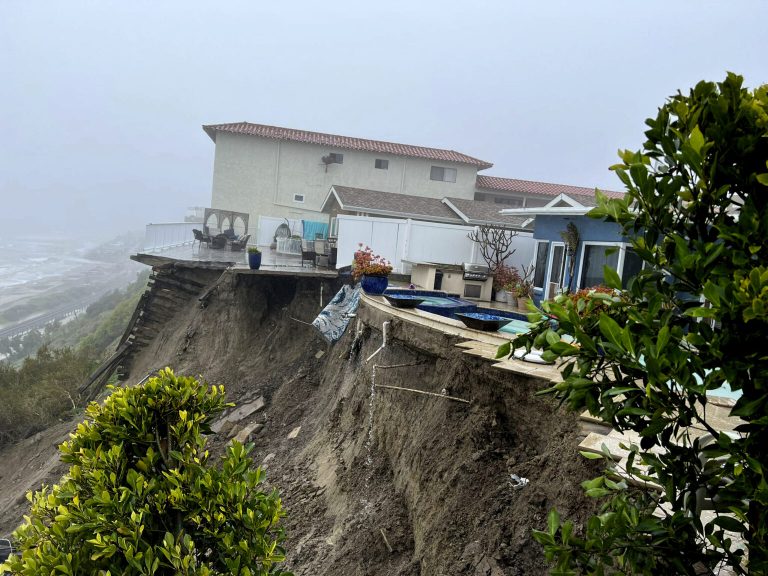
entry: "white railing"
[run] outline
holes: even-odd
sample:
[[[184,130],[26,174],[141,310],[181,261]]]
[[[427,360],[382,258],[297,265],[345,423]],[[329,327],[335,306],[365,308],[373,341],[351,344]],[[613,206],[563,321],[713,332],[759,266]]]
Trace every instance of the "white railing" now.
[[[193,228],[202,229],[202,223],[184,222],[172,223],[147,224],[146,227],[143,250],[146,252],[154,252],[169,248],[190,244],[194,241]]]

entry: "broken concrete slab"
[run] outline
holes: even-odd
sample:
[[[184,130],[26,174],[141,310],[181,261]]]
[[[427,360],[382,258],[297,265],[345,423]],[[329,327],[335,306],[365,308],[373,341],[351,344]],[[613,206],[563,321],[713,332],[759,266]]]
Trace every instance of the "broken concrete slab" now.
[[[233,425],[265,407],[265,401],[262,395],[255,400],[241,405],[237,407],[232,411],[222,417],[211,426],[212,431],[216,433],[225,433],[229,431]]]
[[[301,426],[299,426],[295,428],[288,434],[287,438],[290,439],[295,439],[298,435],[301,429]]]
[[[240,428],[236,434],[233,439],[239,441],[237,442],[245,443],[249,441],[251,435],[257,432],[263,428],[263,423],[255,422],[250,425]]]

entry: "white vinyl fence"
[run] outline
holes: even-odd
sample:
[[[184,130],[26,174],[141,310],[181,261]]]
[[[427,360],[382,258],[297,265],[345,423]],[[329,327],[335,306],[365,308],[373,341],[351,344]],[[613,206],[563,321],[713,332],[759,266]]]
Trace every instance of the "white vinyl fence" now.
[[[352,263],[354,253],[361,243],[391,261],[395,272],[407,274],[410,270],[410,262],[430,262],[442,264],[484,263],[477,244],[469,239],[468,235],[475,227],[399,219],[338,215],[338,247],[337,268],[347,266]],[[507,264],[519,268],[533,261],[535,242],[530,233],[520,233],[513,242],[514,253],[507,260]]]

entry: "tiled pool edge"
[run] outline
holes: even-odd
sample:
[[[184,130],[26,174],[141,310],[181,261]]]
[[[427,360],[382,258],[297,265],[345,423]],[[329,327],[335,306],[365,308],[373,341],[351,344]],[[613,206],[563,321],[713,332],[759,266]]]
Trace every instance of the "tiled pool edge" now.
[[[464,349],[464,353],[481,358],[492,363],[493,368],[507,371],[534,378],[538,378],[553,384],[561,381],[559,370],[555,365],[546,365],[531,363],[516,359],[495,359],[497,347],[513,339],[495,332],[491,333],[475,330],[466,327],[460,321],[416,309],[405,309],[392,307],[382,296],[376,296],[361,294],[361,303],[409,322],[436,330],[464,339],[455,346]]]

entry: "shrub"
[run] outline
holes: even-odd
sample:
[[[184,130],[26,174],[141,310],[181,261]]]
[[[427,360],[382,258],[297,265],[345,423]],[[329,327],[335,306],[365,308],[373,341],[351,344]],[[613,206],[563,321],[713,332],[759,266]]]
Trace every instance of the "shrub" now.
[[[548,530],[534,533],[559,574],[714,574],[726,563],[738,574],[768,574],[768,357],[765,352],[768,318],[768,85],[748,91],[739,76],[731,74],[721,83],[700,82],[688,95],[674,95],[648,123],[643,151],[621,151],[621,163],[613,167],[629,192],[625,199],[610,199],[598,194],[598,206],[589,215],[619,224],[646,265],[619,296],[595,293],[590,298],[602,307],[586,317],[579,308],[586,299],[563,297],[541,306],[546,313],[528,334],[515,339],[513,346],[541,346],[545,358],[562,360],[562,381],[546,391],[576,411],[586,409],[619,431],[633,431],[640,440],[630,447],[626,473],[630,480],[655,483],[662,491],[634,489],[612,471],[583,484],[587,495],[603,499],[602,513],[590,519],[582,533],[552,510]],[[726,384],[741,394],[729,415],[742,420],[735,435],[721,432],[713,424],[706,394]],[[615,270],[605,267],[606,284],[618,292],[623,284]],[[733,532],[747,542],[748,567],[744,565],[745,553],[734,544]],[[714,509],[709,517],[702,513],[704,502]],[[563,333],[575,337],[573,344],[562,340]]]
[[[14,534],[20,552],[0,567],[21,575],[56,574],[89,575],[103,574],[288,575],[276,566],[285,558],[279,544],[284,536],[278,521],[283,514],[280,499],[275,491],[267,495],[258,488],[264,478],[261,469],[253,469],[247,448],[235,441],[229,446],[219,468],[211,467],[203,434],[210,433],[209,424],[213,416],[226,408],[223,387],[206,387],[193,378],[175,376],[169,368],[140,386],[114,390],[101,407],[93,402],[87,409],[87,418],[60,448],[62,461],[70,465],[69,471],[58,484],[28,495],[32,510]]]

